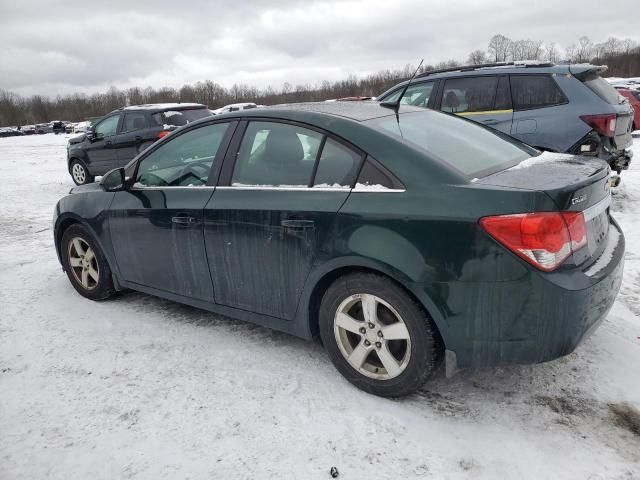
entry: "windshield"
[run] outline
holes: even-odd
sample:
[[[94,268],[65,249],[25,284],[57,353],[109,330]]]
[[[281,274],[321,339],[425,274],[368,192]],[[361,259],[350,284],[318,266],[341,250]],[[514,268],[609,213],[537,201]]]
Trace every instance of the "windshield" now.
[[[210,110],[204,108],[199,109],[171,110],[157,113],[152,116],[158,125],[181,126],[187,125],[187,124],[199,119],[211,116]]]
[[[478,124],[455,116],[426,110],[422,112],[412,112],[401,114],[397,122],[395,115],[375,119],[363,122],[388,135],[399,138],[403,141],[423,151],[429,156],[451,166],[469,178],[479,178],[514,165],[540,152],[500,133]]]

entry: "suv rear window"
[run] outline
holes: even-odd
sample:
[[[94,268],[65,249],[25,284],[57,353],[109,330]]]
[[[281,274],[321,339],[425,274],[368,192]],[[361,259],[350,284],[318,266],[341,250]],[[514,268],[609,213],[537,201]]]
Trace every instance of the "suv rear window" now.
[[[153,114],[152,117],[156,124],[160,126],[164,125],[175,126],[183,126],[196,120],[211,116],[209,110],[205,108],[199,108],[201,109],[170,110]]]
[[[524,110],[551,106],[563,104],[567,102],[567,98],[552,78],[548,75],[511,75],[511,89],[512,91],[514,110]]]
[[[422,151],[428,156],[449,165],[469,178],[480,177],[505,169],[535,155],[537,151],[505,135],[471,121],[465,120],[452,115],[446,115],[426,110],[425,112],[410,112],[402,114],[397,121],[395,116],[387,116],[363,122],[384,133],[408,144]]]
[[[583,77],[579,77],[582,82],[599,97],[606,102],[612,105],[617,105],[621,103],[620,94],[605,80],[596,73],[592,72]]]

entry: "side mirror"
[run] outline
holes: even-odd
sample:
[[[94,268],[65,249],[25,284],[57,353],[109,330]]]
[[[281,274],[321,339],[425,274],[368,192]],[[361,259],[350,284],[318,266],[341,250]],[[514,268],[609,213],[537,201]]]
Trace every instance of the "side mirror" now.
[[[90,141],[94,140],[95,138],[95,132],[93,128],[94,127],[88,127],[85,133],[86,138]]]
[[[125,171],[124,167],[120,167],[109,171],[102,177],[100,184],[105,191],[110,192],[120,191],[126,189],[126,184]]]

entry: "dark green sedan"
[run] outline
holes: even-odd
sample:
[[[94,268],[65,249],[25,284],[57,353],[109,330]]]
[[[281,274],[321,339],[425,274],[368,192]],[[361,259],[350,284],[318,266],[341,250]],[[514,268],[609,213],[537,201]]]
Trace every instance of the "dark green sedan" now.
[[[624,236],[610,215],[609,167],[600,160],[541,152],[477,124],[443,113],[404,106],[398,112],[374,102],[337,102],[293,105],[237,112],[196,122],[169,135],[135,158],[125,169],[112,170],[98,183],[76,187],[56,205],[54,221],[57,254],[74,288],[87,299],[102,300],[123,289],[132,289],[266,326],[309,339],[319,335],[337,369],[357,387],[380,396],[401,396],[416,390],[445,360],[447,375],[459,368],[543,362],[568,354],[605,319],[619,289],[623,270]]]

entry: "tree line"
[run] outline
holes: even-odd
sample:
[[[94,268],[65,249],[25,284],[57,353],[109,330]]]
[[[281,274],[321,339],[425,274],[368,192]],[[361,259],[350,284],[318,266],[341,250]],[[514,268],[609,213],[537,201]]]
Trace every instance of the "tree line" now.
[[[413,74],[416,68],[410,64],[400,69],[389,69],[359,78],[353,75],[339,81],[296,85],[285,83],[278,90],[270,86],[262,89],[244,84],[234,84],[230,89],[210,80],[185,85],[178,89],[170,87],[152,88],[154,87],[120,89],[112,87],[106,92],[91,94],[77,93],[52,97],[37,95],[24,97],[0,88],[0,125],[22,125],[59,120],[78,121],[103,115],[122,106],[150,103],[177,102],[194,102],[204,104],[213,109],[232,103],[247,102],[270,105],[282,103],[315,101],[354,96],[374,96]],[[640,76],[640,46],[632,40],[612,37],[601,43],[595,43],[585,36],[563,50],[554,43],[528,39],[511,39],[499,33],[490,39],[486,51],[475,50],[469,54],[466,63],[473,64],[524,60],[567,61],[574,63],[590,62],[609,65],[606,75],[623,77]],[[421,66],[420,72],[460,66],[460,61],[452,60]]]

